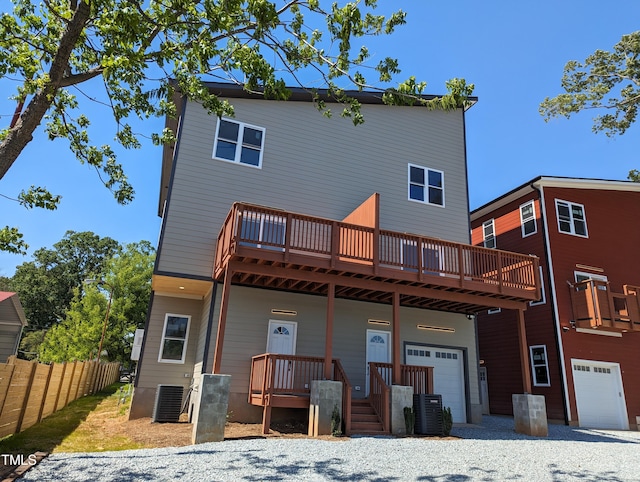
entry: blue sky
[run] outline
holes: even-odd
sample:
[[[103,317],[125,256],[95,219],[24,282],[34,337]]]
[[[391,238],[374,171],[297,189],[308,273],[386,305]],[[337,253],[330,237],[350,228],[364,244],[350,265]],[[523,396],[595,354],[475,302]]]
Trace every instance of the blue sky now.
[[[625,179],[629,170],[640,167],[637,142],[640,126],[633,126],[624,136],[613,138],[591,133],[591,113],[583,113],[569,120],[557,119],[546,124],[538,112],[538,105],[545,97],[559,94],[563,67],[568,60],[582,60],[596,49],[610,50],[623,34],[640,29],[640,2],[633,0],[604,2],[589,0],[518,2],[503,0],[443,2],[413,0],[386,2],[407,12],[407,24],[390,37],[364,40],[372,55],[373,62],[388,56],[398,57],[402,71],[397,80],[404,80],[410,75],[428,82],[427,93],[444,93],[444,82],[451,77],[462,77],[475,84],[479,102],[467,114],[467,149],[470,203],[472,209],[539,175]],[[11,276],[17,265],[30,260],[32,252],[41,247],[51,247],[68,230],[91,231],[124,243],[146,240],[157,243],[160,226],[157,212],[161,151],[149,143],[141,150],[118,152],[136,192],[136,200],[128,206],[120,206],[102,185],[91,167],[80,165],[62,141],[51,142],[39,131],[6,176],[0,182],[0,194],[13,197],[31,185],[42,185],[64,197],[58,211],[28,210],[0,197],[0,225],[18,226],[30,247],[27,257],[0,252],[0,275]],[[86,112],[100,132],[94,137],[101,143],[109,143],[114,129],[104,109],[88,105]],[[15,104],[6,100],[11,81],[0,81],[0,125],[8,126]],[[163,128],[163,120],[148,120],[137,128],[146,133]],[[8,2],[3,2],[3,10],[8,9]]]

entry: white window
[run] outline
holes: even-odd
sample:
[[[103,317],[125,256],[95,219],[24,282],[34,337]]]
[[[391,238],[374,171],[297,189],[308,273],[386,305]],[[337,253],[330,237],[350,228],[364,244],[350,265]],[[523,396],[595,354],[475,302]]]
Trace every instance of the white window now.
[[[523,238],[536,233],[537,231],[537,227],[534,202],[530,201],[520,206],[521,229]]]
[[[573,203],[555,199],[559,231],[565,233],[583,237],[588,237],[584,205]]]
[[[160,351],[158,361],[168,363],[184,363],[185,359],[190,323],[191,316],[187,315],[170,314],[166,314],[165,319],[160,346]]]
[[[445,203],[444,184],[444,173],[441,171],[427,168],[411,164],[408,164],[408,196],[409,200],[420,202],[427,204],[444,207]]]
[[[483,224],[483,243],[484,247],[491,248],[496,248],[495,230],[495,226],[494,219],[487,220]]]
[[[534,386],[550,386],[550,382],[546,349],[546,345],[539,345],[535,346],[530,346],[530,355],[533,374],[533,378]]]
[[[545,285],[543,277],[543,273],[542,268],[540,265],[539,267],[540,284],[541,292],[541,296],[540,300],[529,302],[530,306],[540,305],[546,303],[545,291],[544,287]]]
[[[575,270],[574,275],[576,283],[580,283],[584,281],[593,280],[608,282],[608,276],[584,272],[576,271]],[[608,288],[604,285],[597,285],[598,289],[602,290],[606,290]],[[587,289],[583,288],[581,289]]]
[[[258,127],[227,119],[218,119],[218,122],[213,152],[213,157],[217,159],[243,164],[259,168],[261,168],[262,163],[265,128]]]

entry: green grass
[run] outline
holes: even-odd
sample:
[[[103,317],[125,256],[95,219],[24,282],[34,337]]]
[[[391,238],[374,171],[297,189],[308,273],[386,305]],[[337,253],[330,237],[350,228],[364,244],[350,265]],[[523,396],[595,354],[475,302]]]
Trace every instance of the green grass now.
[[[114,435],[110,437],[104,438],[100,431],[102,424],[115,418],[125,417],[128,404],[119,404],[120,393],[119,388],[125,385],[121,383],[115,383],[96,394],[84,397],[77,400],[46,418],[42,422],[31,427],[18,434],[11,435],[0,439],[0,453],[29,454],[37,451],[54,452],[86,452],[120,450],[140,448],[142,446],[123,435]]]

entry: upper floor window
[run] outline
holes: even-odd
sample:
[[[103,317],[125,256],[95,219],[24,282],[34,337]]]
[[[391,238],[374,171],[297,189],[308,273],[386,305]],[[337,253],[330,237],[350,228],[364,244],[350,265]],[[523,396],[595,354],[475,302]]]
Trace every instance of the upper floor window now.
[[[444,188],[444,172],[427,168],[411,164],[408,164],[408,196],[410,200],[421,202],[428,204],[444,207],[445,203]]]
[[[536,222],[534,202],[530,201],[520,206],[520,213],[521,223],[522,237],[525,237],[537,233],[537,226]]]
[[[495,227],[494,218],[484,222],[483,225],[483,243],[484,247],[491,248],[496,248]]]
[[[565,233],[583,237],[588,237],[585,213],[583,205],[555,199],[559,231]]]
[[[185,359],[189,330],[191,316],[186,315],[166,314],[160,346],[160,351],[158,361],[168,363],[184,363]]]
[[[530,346],[530,351],[531,363],[533,370],[533,378],[534,386],[550,386],[550,381],[548,363],[546,349],[546,345],[539,345],[535,346]]]
[[[254,126],[227,119],[219,119],[217,129],[214,145],[213,156],[214,158],[261,168],[263,154],[264,138],[265,128]]]

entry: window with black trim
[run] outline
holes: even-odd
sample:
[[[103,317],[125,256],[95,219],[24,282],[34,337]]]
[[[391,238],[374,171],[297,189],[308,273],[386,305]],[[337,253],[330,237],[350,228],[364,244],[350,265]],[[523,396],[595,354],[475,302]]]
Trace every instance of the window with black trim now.
[[[583,205],[555,199],[558,227],[560,232],[582,237],[588,237],[585,212]]]
[[[530,355],[533,372],[533,378],[534,386],[550,386],[550,382],[548,364],[547,354],[545,345],[538,345],[536,346],[530,346]]]
[[[427,204],[444,207],[445,203],[444,182],[444,172],[412,164],[408,164],[408,199]]]
[[[495,223],[493,218],[489,220],[484,222],[483,225],[483,243],[484,247],[491,248],[496,248],[495,227]]]
[[[536,233],[537,231],[537,226],[535,212],[535,208],[534,201],[530,201],[520,206],[521,229],[523,238]]]
[[[264,139],[265,129],[263,128],[228,119],[218,119],[218,122],[214,144],[213,154],[213,158],[246,165],[254,167],[261,168],[262,164]]]
[[[171,314],[166,314],[165,319],[160,346],[160,351],[158,361],[166,363],[184,363],[185,359],[189,330],[191,316],[187,315]]]

